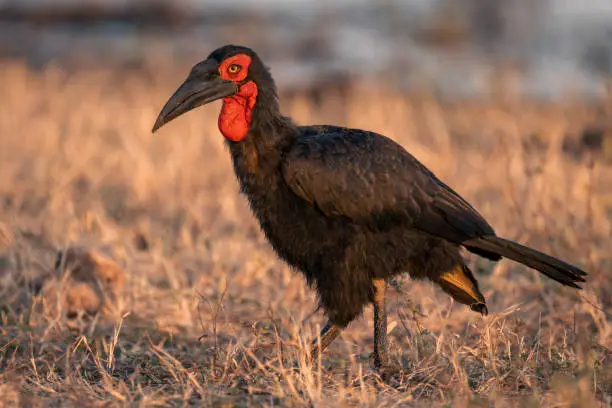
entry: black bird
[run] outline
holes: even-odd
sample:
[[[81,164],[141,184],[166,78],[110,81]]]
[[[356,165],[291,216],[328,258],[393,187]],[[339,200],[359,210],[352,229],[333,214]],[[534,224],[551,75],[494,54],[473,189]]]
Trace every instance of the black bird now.
[[[237,179],[265,235],[278,255],[305,276],[308,283],[316,289],[320,303],[329,319],[318,340],[313,341],[311,356],[315,357],[332,342],[347,325],[362,313],[363,307],[372,302],[374,309],[374,364],[385,373],[390,367],[387,350],[385,300],[386,280],[407,271],[413,279],[429,278],[458,301],[483,314],[488,313],[485,300],[474,277],[460,254],[460,247],[493,261],[506,257],[535,269],[562,284],[580,289],[577,283],[584,282],[586,273],[576,267],[535,250],[497,236],[492,228],[476,210],[397,143],[386,137],[372,132],[335,126],[298,126],[280,113],[274,82],[269,71],[254,51],[246,47],[227,45],[212,52],[207,59],[194,66],[188,77],[164,106],[154,126],[153,131],[189,110],[219,99],[223,102],[218,124],[227,141]]]

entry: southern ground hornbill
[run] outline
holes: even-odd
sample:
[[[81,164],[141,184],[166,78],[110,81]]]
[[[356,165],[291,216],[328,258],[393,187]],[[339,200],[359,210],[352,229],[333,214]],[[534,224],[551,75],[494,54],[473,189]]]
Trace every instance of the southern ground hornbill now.
[[[316,291],[329,320],[318,339],[313,342],[311,356],[315,357],[333,341],[345,327],[359,315],[367,304],[372,303],[374,308],[374,364],[384,372],[390,368],[387,350],[385,299],[386,281],[393,276],[407,271],[412,278],[429,278],[456,300],[483,314],[488,311],[476,280],[460,255],[460,247],[496,262],[505,257],[535,269],[562,284],[576,288],[586,274],[580,269],[535,250],[496,236],[494,230],[475,209],[398,144],[387,137],[368,131],[331,126],[299,126],[280,114],[274,83],[268,70],[254,51],[245,47],[229,45],[216,50],[205,60],[194,66],[188,77],[163,108],[154,126],[153,131],[189,110],[219,99],[224,99],[217,126],[227,141],[238,180],[263,231],[277,254],[294,268],[302,272]]]

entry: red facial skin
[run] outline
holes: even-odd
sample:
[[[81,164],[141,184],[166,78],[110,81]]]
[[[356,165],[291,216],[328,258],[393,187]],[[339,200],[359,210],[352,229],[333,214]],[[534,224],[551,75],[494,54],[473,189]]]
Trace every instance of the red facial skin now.
[[[223,104],[218,122],[219,129],[225,138],[234,142],[238,142],[242,140],[247,136],[252,119],[252,110],[256,102],[258,91],[256,84],[251,80],[242,85],[238,84],[245,79],[248,74],[248,69],[251,62],[251,58],[244,54],[238,54],[228,58],[221,63],[219,70],[221,78],[228,80],[234,81],[239,87],[239,91],[235,95],[223,99]],[[238,72],[234,73],[229,72],[229,68],[234,64],[238,65],[242,68]]]

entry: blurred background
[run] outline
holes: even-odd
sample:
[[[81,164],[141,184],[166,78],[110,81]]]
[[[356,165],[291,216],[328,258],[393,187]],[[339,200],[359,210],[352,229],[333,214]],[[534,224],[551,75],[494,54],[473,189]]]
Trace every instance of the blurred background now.
[[[43,397],[50,407],[69,399],[75,406],[148,405],[207,405],[226,399],[238,406],[280,405],[295,406],[402,406],[407,401],[425,401],[424,406],[473,406],[465,398],[509,399],[509,406],[610,406],[612,391],[612,0],[42,0],[0,0],[0,391],[0,403],[19,401],[29,407]],[[276,374],[278,361],[295,362],[325,319],[304,281],[272,252],[239,189],[218,125],[219,103],[197,108],[151,135],[151,128],[162,106],[196,63],[227,42],[253,47],[270,68],[279,88],[281,110],[300,124],[334,124],[376,131],[395,139],[482,213],[499,234],[566,260],[590,272],[582,292],[566,288],[509,260],[495,264],[468,254],[466,260],[478,279],[491,315],[483,319],[427,282],[398,279],[389,294],[391,356],[406,372],[384,387],[369,375],[373,312],[367,308],[325,355],[325,370],[315,375],[309,370]]]
[[[605,80],[612,72],[612,3],[608,0],[329,0],[176,0],[1,0],[0,5],[0,57],[25,58],[31,66],[40,67],[52,61],[71,66],[108,65],[119,67],[137,67],[153,61],[157,64],[190,64],[203,57],[219,45],[227,43],[244,44],[256,49],[271,66],[280,86],[286,89],[358,77],[386,77],[400,88],[433,87],[449,95],[477,95],[488,91],[492,79],[504,74],[512,77],[514,91],[532,96],[550,98],[565,92],[574,92],[587,97],[601,97],[605,91]]]

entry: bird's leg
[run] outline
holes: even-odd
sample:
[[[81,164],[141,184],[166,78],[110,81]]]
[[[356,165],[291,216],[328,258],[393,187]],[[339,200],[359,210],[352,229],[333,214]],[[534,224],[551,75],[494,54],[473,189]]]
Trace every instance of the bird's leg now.
[[[319,336],[313,340],[311,347],[311,351],[310,356],[312,363],[316,364],[318,361],[319,354],[323,352],[339,335],[341,332],[341,328],[336,325],[329,320],[322,330]]]
[[[375,292],[373,297],[374,313],[374,363],[377,368],[387,365],[389,360],[387,349],[387,320],[385,304],[386,282],[384,279],[374,279],[373,284],[374,284]]]
[[[387,319],[385,303],[385,297],[387,284],[384,279],[374,279],[373,283],[375,291],[373,296],[374,314],[374,363],[376,368],[386,377],[400,371],[390,363],[388,352],[387,325]]]

